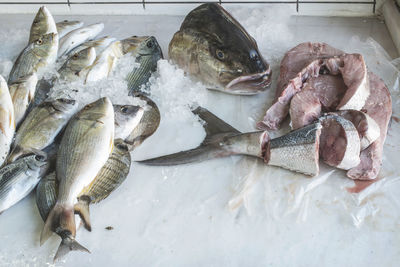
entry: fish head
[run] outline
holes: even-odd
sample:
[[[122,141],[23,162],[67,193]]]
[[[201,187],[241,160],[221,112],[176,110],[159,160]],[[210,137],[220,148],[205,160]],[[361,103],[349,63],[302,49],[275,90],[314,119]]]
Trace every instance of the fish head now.
[[[32,49],[34,49],[36,55],[40,57],[46,57],[50,52],[53,47],[57,45],[58,41],[57,38],[57,33],[50,33],[44,35],[33,41],[32,45]]]
[[[49,163],[47,155],[45,152],[38,150],[34,150],[32,155],[28,156],[27,157],[27,164],[29,169],[34,170],[40,169],[40,176],[42,176],[47,170],[49,166]]]
[[[55,22],[49,10],[44,6],[43,6],[41,7],[40,7],[35,17],[31,27],[31,36],[33,37],[37,37],[43,35],[41,34],[53,33],[57,33],[57,30]]]
[[[114,111],[113,106],[109,98],[107,97],[103,97],[94,102],[88,104],[80,111],[78,115],[80,119],[84,119],[94,121],[96,121],[100,123],[109,125],[110,124],[114,125]]]
[[[233,94],[237,94],[252,95],[264,90],[271,84],[271,70],[269,65],[260,53],[256,42],[236,20],[224,9],[219,4],[209,3],[200,6],[189,13],[182,24],[180,30],[174,36],[169,45],[169,54],[170,58],[188,73],[193,75],[209,85],[211,89],[222,91]]]
[[[68,63],[66,63],[70,66],[76,66],[82,68],[92,65],[96,58],[96,51],[94,47],[89,47],[87,48],[82,50],[74,54],[68,59]]]
[[[138,125],[142,118],[144,113],[144,109],[142,107],[133,105],[114,105],[114,113],[115,135],[115,139],[119,138],[126,139]]]
[[[134,56],[152,56],[159,59],[163,58],[163,56],[161,48],[158,43],[156,38],[153,36],[143,36],[139,37],[137,36],[133,36],[128,38],[121,41],[121,46],[123,54],[127,54],[129,53],[133,55]]]
[[[55,100],[51,103],[54,109],[64,113],[71,113],[75,111],[78,105],[77,101],[76,101],[72,99],[60,98]]]

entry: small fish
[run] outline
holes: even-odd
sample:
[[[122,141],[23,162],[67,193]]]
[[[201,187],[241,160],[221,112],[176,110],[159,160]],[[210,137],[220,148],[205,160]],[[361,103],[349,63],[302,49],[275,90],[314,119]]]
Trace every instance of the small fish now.
[[[70,57],[67,60],[61,68],[59,69],[60,79],[63,80],[73,81],[80,77],[81,71],[87,67],[92,65],[96,57],[96,52],[94,48],[93,47],[89,47],[74,54]]]
[[[142,85],[146,84],[151,76],[153,72],[157,71],[157,61],[163,58],[162,51],[155,37],[151,36],[144,36],[140,37],[134,36],[120,41],[124,55],[128,54],[135,57],[135,62],[139,63],[139,67],[134,68],[134,70],[129,73],[126,79],[128,83],[129,95],[132,95],[140,90]]]
[[[77,53],[85,49],[93,47],[95,49],[96,53],[96,55],[100,55],[104,50],[106,48],[112,43],[116,41],[116,38],[106,36],[101,38],[93,40],[88,40],[90,41],[85,42],[68,53],[70,54],[73,53],[71,54]]]
[[[61,141],[57,154],[56,175],[60,183],[57,201],[46,220],[40,239],[42,245],[50,236],[52,232],[68,237],[68,242],[62,242],[59,248],[59,252],[68,252],[71,247],[71,241],[75,237],[76,231],[74,216],[74,206],[76,199],[81,191],[92,182],[102,167],[106,162],[113,148],[114,130],[114,113],[111,101],[105,97],[87,105],[71,119],[67,126],[63,135]]]
[[[154,133],[157,129],[160,123],[161,117],[160,112],[156,104],[148,97],[142,94],[136,93],[134,96],[146,102],[146,105],[142,108],[144,108],[144,112],[142,118],[137,126],[125,140],[125,141],[129,146],[131,151],[138,146],[146,139]]]
[[[35,152],[35,154],[22,158],[11,164],[7,165],[0,170],[0,213],[14,205],[30,193],[35,187],[47,169],[47,160],[46,155],[42,152]]]
[[[76,47],[87,41],[96,37],[104,28],[104,24],[102,23],[97,23],[85,27],[79,28],[70,32],[60,39],[59,43],[58,56],[59,57],[61,57],[65,55],[70,51]]]
[[[59,38],[61,38],[65,36],[68,33],[83,26],[83,22],[77,21],[71,21],[66,20],[56,23],[56,26]]]
[[[169,58],[187,73],[205,83],[210,89],[220,91],[231,94],[248,95],[253,95],[265,90],[271,84],[271,70],[269,65],[262,56],[259,51],[256,41],[250,36],[239,22],[230,15],[221,5],[214,3],[207,3],[201,5],[190,12],[185,18],[181,26],[179,31],[175,33],[169,45]]]
[[[199,107],[192,112],[206,122],[204,126],[207,136],[200,146],[194,149],[142,161],[138,162],[148,165],[152,165],[165,166],[203,161],[205,160],[233,155],[246,155],[261,158],[269,165],[277,166],[294,171],[313,176],[318,174],[319,168],[318,162],[319,158],[318,150],[319,138],[322,126],[319,122],[307,126],[291,132],[283,136],[271,140],[267,132],[261,131],[242,133],[220,119],[204,108]]]
[[[12,84],[22,77],[27,76],[33,73],[37,74],[39,80],[42,76],[44,70],[54,62],[52,56],[58,47],[58,39],[57,34],[51,33],[43,36],[37,39],[31,43],[27,45],[19,55],[13,66],[9,76],[8,83],[10,85]]]
[[[14,107],[14,111],[15,125],[17,126],[21,123],[25,116],[27,109],[34,97],[36,88],[38,81],[37,75],[34,73],[27,76],[19,78],[19,79],[9,86],[10,93]]]
[[[48,9],[44,6],[42,6],[37,13],[32,24],[30,31],[29,43],[31,43],[37,40],[43,36],[43,35],[51,33],[58,33],[57,28],[54,20],[53,17]]]
[[[126,139],[135,129],[139,124],[142,118],[144,113],[144,109],[139,106],[129,105],[114,105],[114,112],[115,130],[114,139]]]
[[[44,102],[33,109],[27,116],[17,131],[11,152],[7,159],[8,163],[12,162],[22,156],[30,153],[34,150],[41,150],[53,143],[56,137],[68,122],[75,112],[77,108],[77,104],[75,100],[63,99],[62,98],[49,102]]]
[[[3,165],[9,151],[13,138],[15,130],[14,108],[7,83],[0,74],[0,166]]]

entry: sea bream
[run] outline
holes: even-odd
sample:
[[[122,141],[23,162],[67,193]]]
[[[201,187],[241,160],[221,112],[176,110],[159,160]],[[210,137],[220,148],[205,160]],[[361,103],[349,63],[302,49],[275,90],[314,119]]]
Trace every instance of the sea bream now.
[[[53,142],[56,137],[68,122],[75,112],[77,108],[77,103],[75,100],[65,99],[61,99],[45,102],[32,109],[20,126],[15,136],[15,140],[13,144],[12,149],[7,159],[8,162],[12,162],[24,155],[31,153],[35,150],[42,150]]]
[[[38,151],[31,155],[20,159],[0,169],[0,213],[12,206],[28,195],[36,186],[40,179],[45,173],[48,167],[46,155],[42,152]]]
[[[319,170],[318,160],[319,138],[322,126],[318,121],[305,127],[291,132],[278,138],[270,139],[268,132],[264,131],[259,131],[246,133],[242,133],[220,119],[204,108],[199,107],[192,112],[205,121],[204,127],[206,131],[207,135],[201,145],[197,148],[173,154],[145,160],[138,162],[148,165],[161,166],[165,166],[181,164],[204,161],[205,160],[233,155],[247,155],[263,159],[266,164],[280,167],[308,175],[314,176],[318,174]]]
[[[56,23],[56,26],[59,38],[61,38],[65,36],[68,33],[83,26],[83,22],[78,21],[74,21],[64,20]]]
[[[113,148],[114,130],[114,113],[112,103],[108,98],[104,97],[86,106],[71,119],[66,128],[61,140],[60,146],[57,153],[56,172],[56,176],[60,183],[57,201],[47,219],[40,238],[42,244],[48,239],[52,232],[62,235],[64,234],[70,237],[75,237],[76,231],[74,216],[74,205],[79,194],[83,189],[91,183],[107,160]],[[63,250],[65,246],[72,249],[76,240],[69,238],[62,243],[59,250]]]
[[[50,12],[45,6],[41,6],[43,7],[40,7],[35,17],[31,27],[30,32],[29,43],[33,42],[37,40],[43,36],[43,35],[51,33],[58,33],[55,21]]]
[[[17,81],[19,79],[35,72],[39,80],[42,76],[44,71],[49,65],[53,64],[53,57],[54,51],[57,51],[58,47],[58,38],[56,33],[50,33],[42,36],[26,46],[17,58],[12,68],[9,76],[8,83],[10,85]]]
[[[14,108],[7,83],[0,74],[0,166],[2,166],[9,152],[10,148],[13,138],[15,130]]]
[[[58,71],[60,75],[59,79],[64,80],[70,82],[83,77],[81,71],[87,67],[92,65],[96,58],[96,52],[93,47],[89,47],[71,55],[64,64]]]
[[[169,58],[189,75],[200,80],[210,89],[216,90],[232,94],[253,95],[265,90],[270,85],[271,79],[271,70],[269,65],[262,56],[259,51],[256,41],[247,32],[240,23],[229,14],[221,5],[214,3],[207,3],[201,5],[190,12],[185,18],[181,26],[179,31],[175,33],[169,45]]]

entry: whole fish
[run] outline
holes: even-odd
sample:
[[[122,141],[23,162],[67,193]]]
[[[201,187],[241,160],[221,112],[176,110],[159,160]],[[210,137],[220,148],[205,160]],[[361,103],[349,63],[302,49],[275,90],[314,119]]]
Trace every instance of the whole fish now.
[[[27,154],[32,153],[33,150],[41,150],[53,143],[56,137],[64,127],[75,112],[77,107],[77,104],[75,100],[63,99],[62,98],[49,102],[45,102],[37,106],[30,112],[17,131],[11,152],[7,160],[9,163],[14,161],[20,157]]]
[[[0,170],[0,213],[17,203],[31,192],[35,187],[47,169],[47,164],[46,155],[42,152],[37,152],[35,154],[22,158],[11,164],[7,165]]]
[[[69,239],[63,239],[58,251],[71,250],[75,249],[75,239],[76,229],[74,217],[74,206],[76,199],[81,191],[94,180],[95,177],[107,160],[113,148],[114,128],[114,113],[111,101],[105,97],[87,105],[71,119],[66,128],[61,140],[60,146],[57,153],[56,176],[60,183],[57,201],[46,220],[40,239],[42,244],[48,239],[52,232],[67,236]]]
[[[14,108],[7,83],[0,74],[0,167],[4,162],[10,149],[15,130]]]
[[[161,118],[159,109],[155,103],[148,97],[142,94],[135,93],[135,96],[142,100],[146,102],[146,105],[142,108],[144,108],[144,112],[142,118],[137,126],[125,140],[125,141],[129,146],[131,151],[132,150],[139,145],[156,131],[160,123]]]
[[[53,17],[48,9],[44,6],[40,7],[35,17],[31,27],[30,32],[29,43],[33,42],[37,40],[41,37],[46,34],[53,33],[57,33],[57,28]]]
[[[85,49],[93,47],[95,49],[96,53],[96,55],[100,55],[104,50],[106,48],[112,43],[116,41],[116,38],[106,36],[98,39],[92,40],[90,40],[85,42],[77,47],[68,53],[77,53]]]
[[[38,81],[37,75],[34,73],[20,78],[8,87],[9,89],[14,108],[15,125],[18,126],[25,116],[27,109],[34,97],[36,88]]]
[[[142,118],[144,113],[144,109],[140,106],[128,105],[113,105],[114,111],[115,130],[114,139],[126,139],[135,129],[139,124]]]
[[[53,63],[53,57],[54,51],[57,51],[58,47],[58,39],[57,34],[51,33],[42,36],[26,46],[23,50],[19,55],[15,62],[9,75],[8,84],[11,84],[15,82],[20,78],[35,73],[37,74],[38,78],[42,78],[43,72],[49,65]]]
[[[173,154],[146,160],[138,162],[148,165],[154,165],[165,166],[203,161],[214,158],[224,157],[232,155],[245,155],[257,157],[263,159],[265,163],[309,175],[313,176],[318,174],[319,170],[318,160],[319,136],[322,128],[321,123],[317,122],[289,133],[285,135],[271,140],[267,132],[259,131],[246,133],[242,133],[220,119],[204,108],[199,107],[192,112],[205,121],[204,127],[206,131],[207,135],[202,144],[197,148]]]
[[[256,94],[266,89],[271,84],[271,70],[269,65],[264,59],[260,53],[256,41],[246,31],[240,23],[231,16],[221,5],[214,3],[207,3],[201,5],[190,12],[185,18],[179,30],[173,37],[169,45],[169,58],[187,73],[205,83],[211,89],[233,94],[250,95]]]
[[[74,54],[70,57],[67,60],[64,64],[59,70],[60,78],[62,80],[66,80],[71,81],[75,80],[80,77],[81,73],[82,70],[87,67],[93,64],[94,61],[96,57],[96,52],[94,48],[93,47],[89,47]]]
[[[74,48],[91,39],[94,39],[104,28],[104,24],[102,23],[97,23],[85,27],[79,28],[70,32],[60,39],[58,53],[58,57],[61,57],[65,55]]]
[[[132,95],[140,90],[141,86],[147,83],[153,72],[157,70],[157,61],[163,58],[162,51],[155,37],[151,36],[144,36],[140,37],[134,36],[120,41],[124,55],[128,54],[135,57],[135,62],[139,63],[139,66],[129,73],[126,79],[128,83],[129,95]]]
[[[56,26],[59,38],[61,38],[67,34],[68,33],[83,26],[83,22],[77,21],[71,21],[66,20],[56,23]]]

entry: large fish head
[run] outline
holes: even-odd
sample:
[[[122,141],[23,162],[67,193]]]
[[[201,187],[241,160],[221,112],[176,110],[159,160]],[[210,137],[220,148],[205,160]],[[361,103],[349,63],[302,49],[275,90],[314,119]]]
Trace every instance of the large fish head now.
[[[77,101],[76,101],[72,99],[60,98],[58,99],[57,99],[51,103],[54,109],[60,111],[60,112],[69,114],[75,112],[76,109],[78,105]]]
[[[143,116],[144,110],[142,107],[133,105],[114,105],[114,111],[115,135],[114,139],[120,138],[124,139],[128,137],[138,125]]]
[[[27,156],[27,162],[26,160],[29,169],[34,170],[34,171],[39,169],[40,173],[39,177],[41,177],[47,170],[49,166],[48,158],[46,153],[42,151],[36,150],[34,152],[33,150],[33,155]]]
[[[44,34],[53,33],[57,33],[57,30],[55,22],[49,10],[44,6],[43,6],[41,7],[40,7],[35,17],[31,27],[31,38],[36,38]],[[29,40],[32,41],[34,40]]]
[[[121,41],[122,50],[124,55],[125,54],[129,53],[135,56],[152,56],[159,59],[163,58],[162,50],[154,36],[143,36],[139,37],[137,36],[133,36],[128,38]]]
[[[105,124],[110,125],[110,124],[114,125],[114,113],[113,106],[109,98],[107,97],[103,97],[94,102],[88,104],[80,111],[79,115],[78,115],[80,119],[84,119],[98,122],[102,124]]]
[[[212,89],[223,91],[227,93],[248,95],[255,94],[266,89],[271,84],[271,73],[270,66],[262,56],[258,49],[257,42],[246,31],[227,11],[217,4],[209,3],[200,6],[189,13],[182,24],[179,32],[175,34],[169,46],[169,54],[170,58],[188,73],[195,76],[207,84]]]
[[[52,48],[56,46],[58,42],[57,38],[57,33],[50,33],[44,35],[33,41],[32,45],[32,49],[34,49],[35,53],[38,57],[45,57],[49,55],[47,54],[51,54]]]
[[[84,49],[72,55],[67,61],[67,66],[74,66],[78,67],[82,69],[88,66],[92,65],[96,58],[96,51],[94,47],[90,47],[85,49]]]

